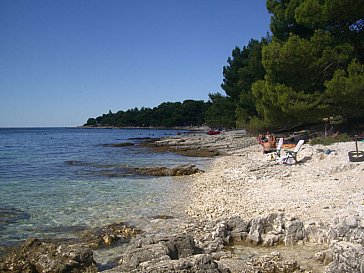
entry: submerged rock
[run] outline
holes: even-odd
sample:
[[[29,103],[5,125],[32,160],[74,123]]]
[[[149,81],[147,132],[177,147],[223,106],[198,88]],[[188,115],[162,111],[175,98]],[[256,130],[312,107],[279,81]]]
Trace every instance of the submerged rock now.
[[[124,143],[120,143],[106,144],[102,144],[103,147],[123,147],[134,146],[134,143],[128,142],[122,142]]]
[[[105,246],[110,246],[116,242],[121,241],[128,242],[131,238],[136,237],[136,235],[141,233],[142,231],[133,226],[128,225],[122,222],[118,223],[115,223],[101,228],[97,228],[91,231],[89,231],[82,235],[82,239],[90,248],[95,249]]]
[[[182,165],[174,168],[160,167],[140,168],[136,168],[135,171],[138,174],[144,175],[159,176],[178,176],[189,175],[198,173],[202,173],[203,171],[196,167],[196,166],[192,164],[188,164],[186,165]]]
[[[90,273],[97,272],[96,263],[93,258],[93,252],[87,247],[83,245],[56,245],[52,243],[46,243],[34,238],[31,238],[26,241],[18,250],[14,251],[2,260],[0,262],[0,272],[35,273],[41,272],[48,273],[59,273],[70,272],[77,273],[86,272]]]
[[[14,223],[20,220],[27,219],[31,218],[30,217],[30,215],[26,212],[22,210],[14,208],[0,208],[0,226],[4,224]]]

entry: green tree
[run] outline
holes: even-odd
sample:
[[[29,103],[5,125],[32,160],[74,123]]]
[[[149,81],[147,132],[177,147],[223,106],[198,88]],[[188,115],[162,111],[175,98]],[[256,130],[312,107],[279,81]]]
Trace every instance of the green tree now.
[[[89,118],[86,123],[85,125],[88,126],[96,126],[97,122],[95,118]]]
[[[186,126],[193,126],[200,125],[204,123],[204,116],[206,111],[209,104],[201,100],[200,101],[192,100],[186,100],[182,102],[181,110],[181,114],[183,118],[183,125]]]
[[[312,35],[312,29],[309,28],[302,24],[299,24],[296,20],[296,11],[305,0],[267,0],[266,4],[268,11],[272,14],[271,18],[270,29],[274,36],[274,38],[284,41],[288,39],[291,34],[295,34],[301,37],[308,37]]]
[[[339,112],[337,91],[333,92],[334,86],[338,86],[338,80],[345,81],[345,88],[340,92],[341,96],[350,97],[348,89],[352,89],[352,93],[359,93],[354,85],[359,83],[360,76],[347,67],[356,56],[359,64],[363,53],[362,46],[364,5],[363,1],[342,0],[267,0],[267,8],[272,13],[271,24],[271,29],[273,33],[273,41],[268,45],[263,47],[262,54],[262,63],[266,72],[264,80],[257,81],[251,86],[255,97],[258,114],[262,120],[276,126],[291,126],[303,123],[320,121],[323,117],[344,111],[342,108]]]
[[[260,41],[254,40],[255,39],[250,40],[247,46],[245,46],[241,49],[237,47],[232,51],[232,57],[228,57],[228,65],[223,67],[223,74],[224,78],[221,86],[228,96],[231,97],[235,104],[236,114],[236,119],[239,124],[242,124],[257,114],[255,103],[255,99],[252,93],[251,88],[252,83],[260,79],[264,79],[265,71],[262,62],[262,47],[270,42],[270,36],[268,36]]]
[[[263,62],[266,72],[265,80],[254,83],[252,87],[257,103],[257,109],[262,119],[270,123],[275,126],[292,126],[296,124],[311,122],[317,122],[321,119],[323,115],[327,115],[330,109],[329,100],[325,100],[325,91],[326,93],[325,81],[330,80],[337,68],[345,68],[351,60],[353,56],[353,48],[348,44],[342,44],[336,45],[335,40],[330,33],[319,30],[315,32],[311,39],[305,39],[295,35],[291,35],[285,43],[275,39],[271,44],[263,48]]]
[[[302,38],[309,38],[314,35],[315,31],[320,30],[331,33],[337,43],[350,43],[354,48],[355,56],[360,62],[364,62],[364,37],[363,33],[364,27],[364,0],[267,0],[267,9],[272,14],[270,28],[275,38],[285,42],[289,38],[291,34],[297,35]]]
[[[338,69],[335,73],[333,78],[325,83],[327,90],[327,96],[331,103],[331,116],[341,116],[345,119],[358,118],[364,118],[364,65],[355,60],[353,60],[346,70],[342,69]]]
[[[235,114],[235,104],[231,97],[222,96],[220,93],[216,93],[212,94],[208,94],[211,101],[211,106],[207,110],[205,115],[205,119],[207,124],[212,127],[221,127],[234,128],[235,126],[234,118]]]

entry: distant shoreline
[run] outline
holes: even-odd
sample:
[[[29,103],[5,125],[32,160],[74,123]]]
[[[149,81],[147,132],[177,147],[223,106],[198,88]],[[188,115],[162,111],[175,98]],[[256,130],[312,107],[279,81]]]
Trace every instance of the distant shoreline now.
[[[209,129],[209,127],[207,126],[191,127],[189,126],[173,127],[143,127],[135,126],[137,127],[129,126],[124,127],[112,126],[83,126],[85,125],[81,126],[74,127],[72,128],[83,129],[141,129],[160,130],[179,130],[190,131],[197,132],[195,131],[207,132]]]

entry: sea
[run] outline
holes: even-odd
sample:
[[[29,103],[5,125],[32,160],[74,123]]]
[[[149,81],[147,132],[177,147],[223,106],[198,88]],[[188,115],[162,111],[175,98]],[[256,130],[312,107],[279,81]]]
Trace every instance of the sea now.
[[[185,195],[186,185],[186,178],[141,176],[129,171],[134,168],[160,166],[173,167],[184,164],[193,164],[202,169],[209,163],[209,159],[187,157],[168,152],[157,152],[137,144],[148,139],[176,135],[176,130],[132,129],[41,128],[0,128],[0,248],[15,245],[31,237],[44,238],[73,238],[81,231],[122,221],[133,224],[141,229],[155,215],[172,215],[187,204]],[[129,143],[129,146],[115,147],[111,144]]]

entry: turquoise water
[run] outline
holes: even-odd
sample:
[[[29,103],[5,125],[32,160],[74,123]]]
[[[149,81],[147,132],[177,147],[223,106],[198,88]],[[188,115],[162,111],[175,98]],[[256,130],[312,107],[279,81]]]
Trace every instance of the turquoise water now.
[[[52,237],[73,237],[76,232],[91,227],[101,226],[118,221],[129,221],[138,225],[150,216],[166,213],[172,213],[174,207],[178,206],[176,195],[183,190],[184,186],[180,179],[164,177],[157,178],[136,176],[124,171],[125,167],[176,166],[190,162],[202,168],[207,160],[185,157],[170,153],[155,153],[146,148],[135,146],[115,148],[104,144],[131,142],[136,144],[146,137],[158,137],[176,134],[174,130],[114,129],[28,128],[26,129],[0,129],[0,236],[2,245],[9,245],[34,236],[42,238]]]

